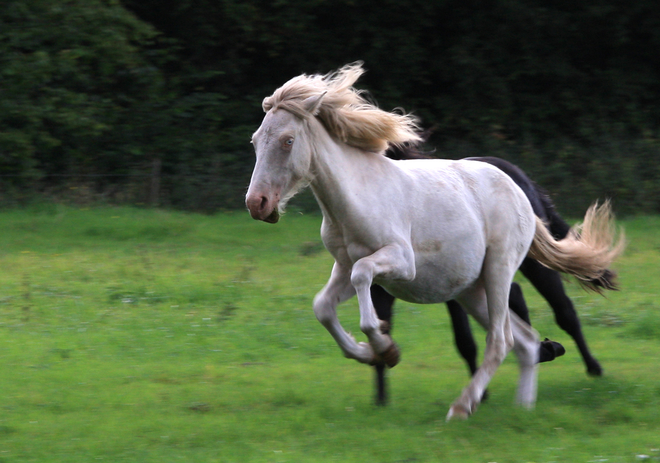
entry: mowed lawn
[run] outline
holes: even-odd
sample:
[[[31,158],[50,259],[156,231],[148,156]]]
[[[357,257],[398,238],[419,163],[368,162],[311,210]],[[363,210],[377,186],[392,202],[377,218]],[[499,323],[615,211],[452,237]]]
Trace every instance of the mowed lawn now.
[[[127,208],[97,208],[84,210],[59,205],[0,212],[0,462],[129,462],[612,462],[660,461],[660,216],[622,219],[630,245],[616,266],[623,290],[602,296],[584,292],[573,281],[566,284],[579,312],[590,347],[605,369],[603,378],[588,377],[573,341],[557,327],[549,307],[520,276],[534,325],[541,335],[564,343],[567,355],[540,368],[537,409],[529,412],[513,405],[518,369],[511,354],[490,384],[490,397],[467,422],[444,422],[448,407],[468,382],[467,370],[455,351],[448,316],[443,305],[422,306],[397,301],[394,335],[402,350],[402,362],[389,372],[391,403],[386,409],[373,406],[372,368],[345,358],[312,313],[312,299],[329,276],[332,260],[319,241],[320,216],[289,213],[276,226],[252,221],[246,212],[221,213],[212,216]],[[354,299],[339,307],[341,322],[362,341],[356,303]],[[484,346],[485,332],[475,329],[480,348]]]

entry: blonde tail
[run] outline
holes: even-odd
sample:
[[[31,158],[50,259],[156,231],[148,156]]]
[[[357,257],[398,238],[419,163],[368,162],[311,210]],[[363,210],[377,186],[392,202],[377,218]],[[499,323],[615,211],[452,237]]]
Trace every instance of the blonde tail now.
[[[625,239],[623,231],[617,232],[609,201],[599,207],[597,203],[593,204],[586,213],[583,224],[579,224],[571,228],[567,236],[560,241],[556,241],[546,227],[542,220],[537,217],[536,232],[528,256],[534,258],[544,265],[554,270],[575,276],[585,288],[599,292],[603,288],[612,289],[616,288],[614,281],[615,274],[609,270],[609,266],[623,251],[625,247]]]

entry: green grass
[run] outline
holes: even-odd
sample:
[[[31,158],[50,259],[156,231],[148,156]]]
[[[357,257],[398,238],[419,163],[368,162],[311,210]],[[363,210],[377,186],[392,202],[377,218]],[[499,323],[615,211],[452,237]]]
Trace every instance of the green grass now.
[[[254,222],[242,211],[211,216],[125,208],[77,209],[48,205],[30,210],[0,212],[0,462],[76,462],[80,461],[193,462],[598,462],[660,461],[660,282],[660,217],[642,217],[624,221],[630,246],[617,265],[623,290],[603,297],[586,293],[571,283],[567,285],[580,313],[589,345],[606,370],[603,378],[588,378],[574,344],[555,324],[551,311],[529,285],[521,280],[537,331],[565,344],[567,355],[540,368],[538,405],[534,411],[524,411],[513,404],[517,374],[515,359],[508,358],[490,385],[491,397],[467,422],[444,423],[446,410],[467,383],[467,371],[455,351],[445,307],[397,303],[394,334],[403,351],[402,363],[390,372],[392,403],[385,409],[372,406],[372,372],[365,366],[343,358],[332,339],[316,321],[311,308],[312,299],[328,278],[332,260],[319,244],[319,217],[289,213],[277,226]],[[345,327],[362,339],[355,300],[339,306]],[[483,346],[484,332],[477,330],[478,342]]]

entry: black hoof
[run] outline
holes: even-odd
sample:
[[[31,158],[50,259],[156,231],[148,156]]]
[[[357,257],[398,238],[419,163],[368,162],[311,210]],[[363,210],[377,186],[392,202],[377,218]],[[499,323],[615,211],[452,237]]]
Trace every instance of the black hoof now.
[[[565,348],[559,343],[552,341],[545,337],[545,340],[540,343],[539,359],[539,363],[551,361],[565,354]]]
[[[594,361],[589,363],[587,369],[587,373],[591,376],[597,376],[599,377],[603,375],[603,370],[599,363],[598,362],[594,360]]]

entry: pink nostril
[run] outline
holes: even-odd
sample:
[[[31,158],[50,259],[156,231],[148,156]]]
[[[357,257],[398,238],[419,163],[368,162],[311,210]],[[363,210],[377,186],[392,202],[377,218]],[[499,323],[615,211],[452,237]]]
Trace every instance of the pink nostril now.
[[[279,215],[277,208],[279,201],[279,193],[275,193],[272,197],[271,195],[259,192],[249,192],[246,198],[246,205],[253,219],[265,221],[271,223],[275,223],[279,219]]]
[[[246,201],[246,205],[250,212],[253,218],[257,219],[262,220],[270,213],[269,209],[270,205],[270,201],[266,195],[260,195],[248,195]]]

